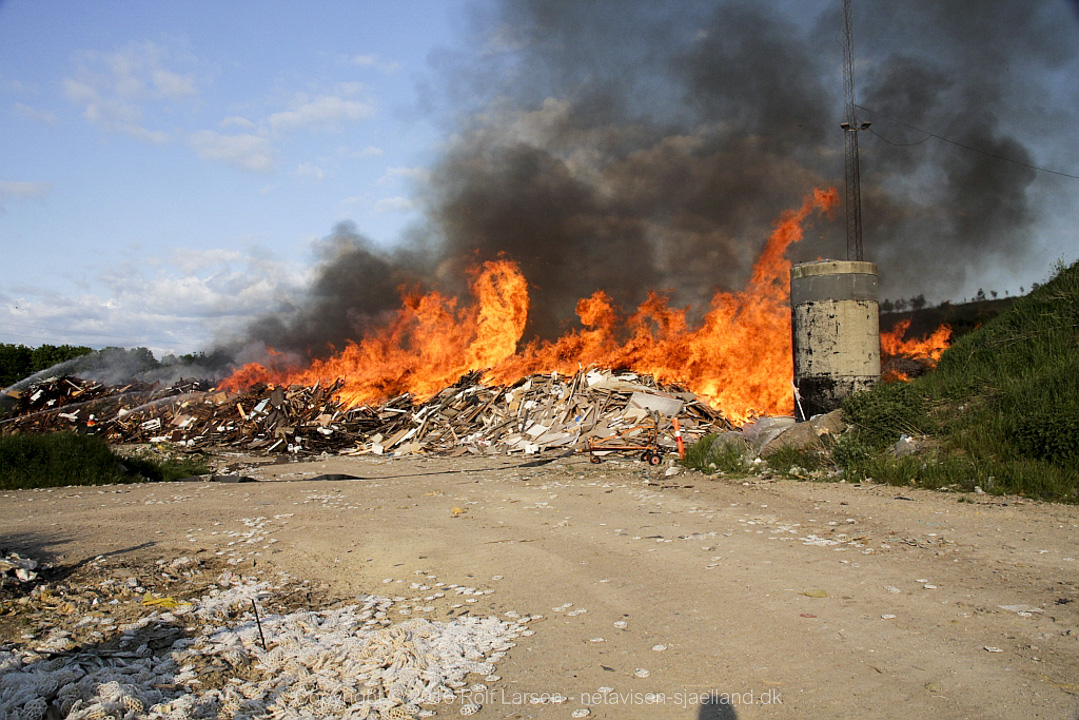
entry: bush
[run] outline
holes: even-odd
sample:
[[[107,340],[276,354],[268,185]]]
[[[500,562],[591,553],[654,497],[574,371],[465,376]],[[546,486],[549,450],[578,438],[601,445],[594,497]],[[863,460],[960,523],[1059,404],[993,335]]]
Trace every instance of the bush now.
[[[71,433],[53,433],[38,435],[14,435],[0,436],[0,490],[79,485],[94,485],[169,480],[205,472],[207,468],[205,460],[200,458],[159,462],[143,458],[123,458],[113,452],[102,438]]]
[[[1018,451],[1022,454],[1032,459],[1075,468],[1079,465],[1079,414],[1073,407],[1070,412],[1060,413],[1049,410],[1043,416],[1035,418],[1027,418],[1013,428],[1012,439]]]
[[[919,386],[912,382],[899,382],[880,386],[869,392],[858,392],[845,399],[843,406],[843,416],[855,429],[855,434],[859,441],[870,447],[879,449],[885,445],[895,443],[903,434],[918,435],[928,429],[929,422],[925,409],[925,400],[919,392]]]
[[[803,449],[792,447],[781,447],[774,451],[766,460],[767,466],[776,474],[804,479],[811,473],[821,469],[826,465],[825,451],[818,449]],[[797,472],[798,468],[803,472]]]
[[[685,457],[680,461],[683,466],[709,474],[716,472],[741,473],[748,472],[751,468],[746,459],[747,446],[744,442],[730,436],[711,434],[705,436],[686,448]]]

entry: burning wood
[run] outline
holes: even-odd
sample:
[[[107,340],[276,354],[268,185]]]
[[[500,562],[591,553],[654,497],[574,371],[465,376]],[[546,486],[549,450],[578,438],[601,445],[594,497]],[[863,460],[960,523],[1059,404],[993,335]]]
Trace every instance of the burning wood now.
[[[531,374],[556,372],[570,376],[583,366],[634,368],[664,382],[688,386],[734,422],[743,422],[759,414],[790,414],[795,406],[789,382],[792,372],[788,248],[803,237],[802,223],[816,215],[829,213],[839,200],[835,189],[818,189],[806,195],[801,206],[779,217],[756,262],[752,276],[741,292],[716,292],[700,322],[694,327],[687,308],[671,307],[669,296],[654,292],[632,312],[626,314],[600,289],[575,305],[581,327],[552,340],[526,339],[523,334],[529,310],[528,284],[518,264],[507,258],[486,262],[472,270],[471,298],[453,298],[434,292],[408,295],[383,325],[371,327],[332,356],[291,366],[287,357],[270,349],[265,364],[249,363],[225,381],[223,387],[236,391],[257,382],[306,385],[345,378],[340,394],[350,404],[367,404],[404,392],[425,401],[464,373],[485,367],[484,383],[505,386]]]
[[[952,330],[949,325],[943,324],[927,336],[920,338],[906,338],[911,322],[908,318],[898,322],[891,331],[881,333],[882,378],[885,382],[906,380],[923,375],[935,366],[943,353],[950,345]]]
[[[21,393],[15,414],[0,423],[0,433],[70,430],[100,434],[113,443],[169,442],[191,448],[238,447],[248,451],[301,454],[534,453],[549,449],[584,450],[605,439],[632,436],[644,417],[655,417],[654,443],[659,450],[675,448],[671,418],[679,416],[683,437],[691,441],[706,433],[729,429],[731,424],[704,401],[678,386],[658,383],[651,376],[591,368],[567,376],[556,373],[531,375],[511,385],[485,385],[479,372],[470,373],[421,404],[405,392],[377,406],[349,406],[340,395],[343,379],[327,385],[274,385],[259,383],[239,392],[210,389],[204,384],[182,382],[167,388],[140,385],[108,386],[71,377],[45,381]]]

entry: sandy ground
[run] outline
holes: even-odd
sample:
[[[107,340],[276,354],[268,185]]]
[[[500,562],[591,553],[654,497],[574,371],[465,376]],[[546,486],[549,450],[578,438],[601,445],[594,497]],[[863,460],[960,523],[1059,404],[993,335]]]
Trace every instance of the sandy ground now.
[[[531,466],[521,457],[438,459],[331,458],[288,464],[239,464],[257,483],[200,482],[7,492],[0,495],[0,548],[19,550],[65,567],[102,554],[114,562],[150,562],[188,556],[231,562],[237,573],[260,577],[284,571],[345,602],[359,594],[412,597],[437,579],[494,591],[453,609],[440,604],[437,614],[541,614],[545,618],[501,660],[482,700],[481,718],[568,718],[585,707],[596,718],[1074,718],[1079,705],[1079,507],[871,486],[709,478],[622,459],[593,465],[580,455]],[[443,707],[437,717],[457,717],[457,707]],[[357,478],[311,480],[328,472]],[[555,694],[567,697],[564,703],[542,702]],[[1002,606],[1031,606],[1025,613]]]

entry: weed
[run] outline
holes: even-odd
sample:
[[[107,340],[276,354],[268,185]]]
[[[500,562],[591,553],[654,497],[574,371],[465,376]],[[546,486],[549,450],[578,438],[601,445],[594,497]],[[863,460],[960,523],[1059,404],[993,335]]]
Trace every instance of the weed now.
[[[781,447],[772,452],[766,459],[767,466],[776,474],[804,479],[812,472],[823,469],[827,463],[826,453],[819,449],[801,449],[793,447]]]
[[[705,436],[687,448],[685,456],[681,462],[682,465],[708,474],[716,472],[739,474],[749,472],[752,468],[746,457],[747,446],[743,440],[727,435],[710,434]]]
[[[101,438],[70,433],[53,433],[38,435],[26,435],[20,434],[0,436],[0,490],[78,485],[93,485],[170,480],[207,471],[206,461],[200,457],[159,461],[144,457],[120,457]]]
[[[702,437],[696,442],[691,444],[686,447],[684,456],[680,463],[685,467],[697,469],[707,472],[708,464],[709,460],[708,457],[717,437],[714,433]]]

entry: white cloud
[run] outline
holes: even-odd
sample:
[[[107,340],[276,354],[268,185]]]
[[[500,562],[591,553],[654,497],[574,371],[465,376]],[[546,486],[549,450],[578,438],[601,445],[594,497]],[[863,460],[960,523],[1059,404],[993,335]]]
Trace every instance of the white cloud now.
[[[348,96],[357,96],[367,88],[363,83],[352,81],[350,82],[342,82],[334,85],[334,93],[336,94]]]
[[[110,132],[116,132],[158,144],[168,141],[168,135],[162,131],[152,131],[142,126],[144,112],[140,104],[126,101],[120,97],[104,94],[92,84],[68,78],[64,82],[64,90],[69,100],[84,107],[83,115],[90,123]]]
[[[151,129],[145,126],[146,107],[161,103],[176,103],[197,95],[198,91],[195,75],[191,73],[180,73],[164,66],[168,56],[166,49],[152,42],[131,44],[110,53],[90,52],[82,53],[78,58],[78,66],[73,76],[63,79],[64,93],[72,103],[83,107],[83,115],[92,124],[106,131],[120,133],[142,140],[160,144],[169,140],[169,135],[163,131]]]
[[[287,306],[308,280],[308,269],[267,257],[264,249],[253,247],[244,251],[179,249],[151,264],[150,258],[135,258],[96,277],[92,291],[69,293],[23,287],[9,290],[0,299],[0,337],[4,341],[30,345],[69,343],[101,347],[106,345],[147,346],[159,357],[167,353],[181,353],[207,349],[214,337],[238,332],[258,316]]]
[[[241,116],[230,116],[222,120],[220,124],[221,127],[237,127],[249,130],[255,128],[256,124],[250,120]]]
[[[50,125],[55,125],[58,119],[55,114],[47,111],[37,109],[22,103],[16,103],[13,107],[14,112],[18,115]]]
[[[341,146],[336,148],[334,152],[338,157],[351,158],[355,158],[376,157],[381,156],[385,153],[380,147],[370,145],[358,150],[355,150],[347,146]]]
[[[53,187],[51,183],[45,182],[11,181],[0,181],[0,213],[4,213],[4,200],[8,198],[24,199],[41,198],[46,196],[52,191]]]
[[[168,267],[183,273],[193,274],[223,267],[229,267],[232,263],[246,262],[246,256],[238,250],[218,249],[210,249],[204,250],[186,248],[174,250],[167,259],[155,258],[148,259],[146,262],[157,267]]]
[[[0,196],[7,196],[25,198],[42,197],[48,194],[52,189],[52,184],[45,182],[9,181],[5,182],[0,182]]]
[[[153,84],[156,90],[162,96],[174,100],[178,100],[198,94],[194,76],[190,74],[183,75],[160,68],[156,68],[152,73]]]
[[[414,201],[408,198],[399,196],[395,197],[385,198],[376,202],[374,206],[374,211],[379,214],[401,212],[407,212],[415,209],[416,205]]]
[[[325,176],[324,170],[319,166],[312,163],[300,163],[295,170],[295,174],[300,177],[309,178],[321,183]]]
[[[400,178],[410,179],[419,182],[427,182],[430,178],[430,170],[422,167],[407,167],[400,166],[388,168],[383,176],[378,181],[379,184],[385,184],[395,179]]]
[[[373,68],[385,73],[392,73],[398,70],[400,66],[397,62],[381,60],[378,55],[372,54],[356,54],[348,61],[352,64],[360,67]]]
[[[267,173],[273,170],[276,162],[274,151],[269,141],[264,137],[250,133],[229,135],[207,130],[191,134],[190,143],[202,159],[218,161],[249,171]]]
[[[359,121],[374,115],[374,107],[367,103],[354,100],[348,100],[332,95],[324,95],[313,99],[301,98],[291,109],[272,114],[268,121],[270,127],[274,132],[278,132],[315,127],[334,127],[343,121]]]

